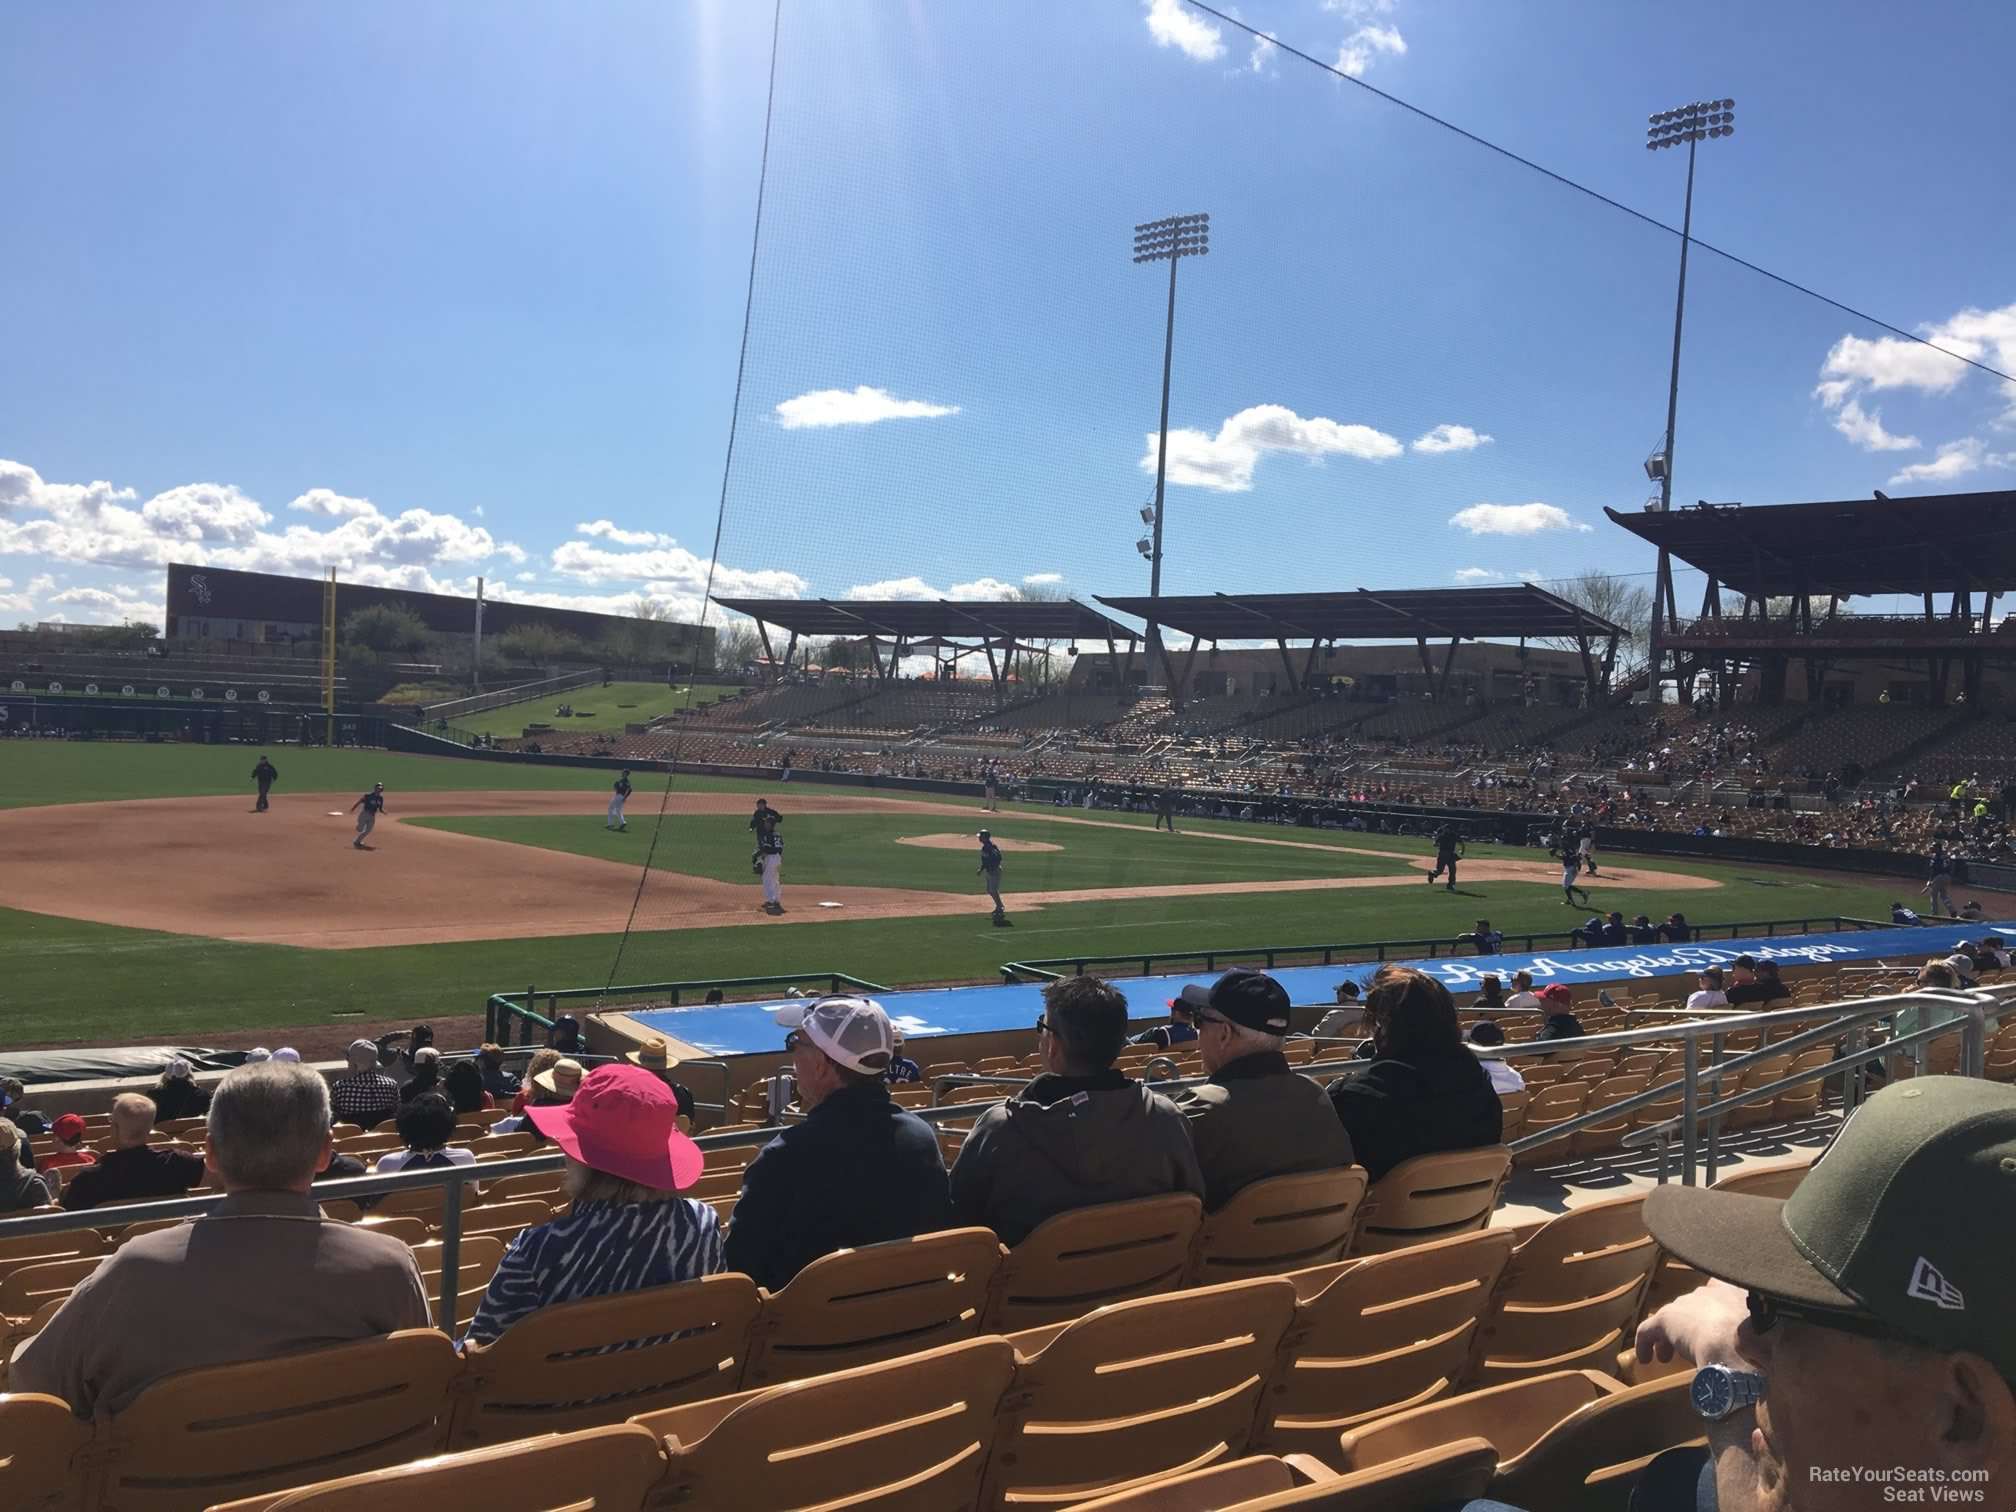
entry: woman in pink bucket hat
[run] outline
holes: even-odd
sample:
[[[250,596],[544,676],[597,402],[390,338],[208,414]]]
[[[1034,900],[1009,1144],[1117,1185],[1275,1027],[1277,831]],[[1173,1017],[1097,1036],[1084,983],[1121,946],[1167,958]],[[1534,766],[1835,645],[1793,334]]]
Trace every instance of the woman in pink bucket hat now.
[[[563,1187],[574,1203],[570,1215],[521,1232],[507,1249],[462,1342],[464,1347],[491,1343],[514,1322],[546,1306],[660,1286],[710,1275],[724,1268],[718,1217],[708,1204],[676,1195],[697,1181],[704,1163],[700,1150],[677,1126],[679,1107],[672,1089],[652,1073],[630,1064],[609,1064],[587,1074],[570,1103],[528,1107],[527,1116],[567,1157]]]

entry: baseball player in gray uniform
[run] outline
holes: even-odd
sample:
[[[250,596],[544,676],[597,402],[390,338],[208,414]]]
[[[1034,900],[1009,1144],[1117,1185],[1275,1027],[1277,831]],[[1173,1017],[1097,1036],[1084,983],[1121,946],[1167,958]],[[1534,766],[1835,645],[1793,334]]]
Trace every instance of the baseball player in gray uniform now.
[[[982,829],[977,835],[980,845],[978,873],[983,877],[983,884],[994,904],[993,923],[995,927],[1013,927],[1006,915],[1000,890],[1002,852],[992,839],[989,831]]]
[[[605,828],[621,831],[627,829],[623,811],[626,802],[632,791],[629,769],[624,769],[613,786],[613,795],[608,807]]]
[[[361,797],[351,810],[358,813],[356,824],[356,837],[353,843],[353,848],[365,848],[364,841],[374,828],[377,816],[384,808],[384,786],[382,782],[374,784],[374,789]]]

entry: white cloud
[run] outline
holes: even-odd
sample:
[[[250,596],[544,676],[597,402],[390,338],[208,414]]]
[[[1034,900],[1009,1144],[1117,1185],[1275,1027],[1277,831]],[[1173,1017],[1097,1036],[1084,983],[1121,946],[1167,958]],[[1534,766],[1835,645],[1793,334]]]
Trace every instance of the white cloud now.
[[[1400,31],[1389,26],[1366,25],[1361,27],[1348,38],[1340,49],[1336,66],[1339,71],[1352,78],[1361,77],[1380,55],[1397,56],[1406,54],[1407,45]]]
[[[636,546],[664,546],[673,544],[672,538],[655,532],[629,530],[618,527],[606,519],[577,524],[576,531],[580,535],[604,538],[623,545]]]
[[[1214,60],[1224,53],[1221,30],[1178,0],[1144,0],[1147,27],[1158,46],[1178,48],[1195,61],[1204,62]]]
[[[1866,393],[1903,389],[1934,398],[1952,394],[1972,371],[1960,358],[1981,362],[2005,372],[2016,371],[2016,302],[1996,309],[1966,308],[1946,320],[1921,327],[1925,343],[1889,335],[1869,340],[1850,335],[1842,337],[1827,353],[1813,396],[1834,415],[1834,428],[1868,451],[1916,449],[1922,442],[1885,431],[1876,412],[1864,414],[1857,400]],[[1996,424],[2016,427],[2016,381],[2000,384],[2005,406]],[[1930,469],[1955,466],[1947,458],[1962,455],[1942,447],[1937,460],[1917,466]],[[1932,474],[1905,470],[1915,476],[1954,476],[1954,471]]]
[[[1476,535],[1527,535],[1544,532],[1568,530],[1586,532],[1592,529],[1589,525],[1575,521],[1567,512],[1551,504],[1534,502],[1517,505],[1479,503],[1457,512],[1447,523]]]
[[[1411,449],[1420,453],[1442,453],[1471,450],[1494,441],[1492,436],[1480,433],[1467,426],[1445,423],[1437,426],[1411,443]]]
[[[1502,571],[1475,566],[1458,569],[1453,575],[1456,581],[1467,584],[1476,584],[1503,580],[1506,576]]]
[[[1880,411],[1865,413],[1857,401],[1849,399],[1840,404],[1832,422],[1834,428],[1851,441],[1869,451],[1900,450],[1914,449],[1923,444],[1916,436],[1901,436],[1890,433],[1881,424]]]
[[[482,519],[485,515],[484,505],[478,504],[472,507],[472,512],[475,517]]]
[[[1373,461],[1399,456],[1404,449],[1398,439],[1365,425],[1341,423],[1324,417],[1303,418],[1281,405],[1259,405],[1238,412],[1225,421],[1215,436],[1188,427],[1171,430],[1167,479],[1171,483],[1230,491],[1250,491],[1254,471],[1261,457],[1268,452],[1284,452],[1318,458],[1336,453]],[[1150,476],[1156,469],[1158,435],[1148,434],[1146,454],[1137,465]]]
[[[137,492],[101,482],[81,485],[49,482],[25,464],[0,459],[0,555],[30,555],[83,566],[147,571],[178,561],[298,575],[319,575],[332,565],[351,582],[427,588],[434,581],[428,569],[447,564],[527,560],[523,549],[455,516],[415,508],[390,517],[370,501],[315,488],[292,500],[289,510],[317,518],[317,523],[293,522],[275,531],[273,514],[234,486],[204,482],[171,488],[135,506]]]
[[[1944,482],[1978,470],[1986,460],[1984,444],[1977,438],[1969,437],[1939,445],[1934,460],[1906,466],[1888,480],[1891,485],[1918,482]]]
[[[515,581],[523,583],[537,580],[538,574],[530,571],[525,571],[515,574]]]
[[[1271,73],[1275,50],[1274,32],[1262,32],[1255,37],[1248,63],[1249,71],[1258,74]]]
[[[1396,0],[1323,0],[1323,9],[1341,12],[1352,20],[1363,20],[1374,16],[1390,14],[1395,7]]]
[[[933,586],[917,575],[851,586],[844,596],[851,600],[926,600],[1001,601],[1015,596],[1013,585],[988,577],[942,589]]]
[[[862,385],[852,390],[832,389],[812,391],[776,404],[775,409],[783,429],[818,428],[846,425],[866,425],[892,419],[935,418],[959,413],[959,407],[940,405],[921,400],[899,400],[883,389]]]
[[[1064,579],[1063,574],[1055,572],[1039,572],[1025,575],[1021,581],[1026,586],[1035,586],[1063,583]]]

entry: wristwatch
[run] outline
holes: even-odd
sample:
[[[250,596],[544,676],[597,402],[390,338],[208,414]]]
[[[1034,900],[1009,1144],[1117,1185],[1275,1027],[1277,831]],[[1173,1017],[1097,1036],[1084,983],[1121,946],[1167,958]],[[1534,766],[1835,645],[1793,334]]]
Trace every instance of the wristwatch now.
[[[1699,1368],[1692,1379],[1691,1401],[1698,1414],[1707,1421],[1721,1421],[1742,1408],[1755,1405],[1766,1398],[1767,1378],[1761,1374],[1733,1370],[1720,1364]]]

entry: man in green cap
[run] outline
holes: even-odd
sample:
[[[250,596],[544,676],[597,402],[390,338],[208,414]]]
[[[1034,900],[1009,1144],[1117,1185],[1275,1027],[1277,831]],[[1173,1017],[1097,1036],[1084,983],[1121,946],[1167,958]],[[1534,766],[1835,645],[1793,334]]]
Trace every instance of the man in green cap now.
[[[1652,1235],[1672,1256],[1716,1278],[1643,1323],[1636,1340],[1640,1360],[1684,1358],[1695,1365],[1694,1402],[1705,1423],[1719,1509],[1819,1512],[1901,1505],[2016,1506],[2016,1292],[2016,1087],[1960,1077],[1927,1076],[1878,1092],[1852,1116],[1791,1197],[1780,1200],[1693,1187],[1661,1186],[1648,1195],[1643,1214]]]

